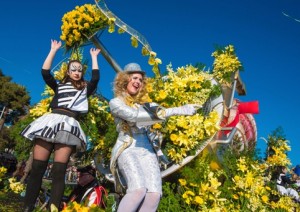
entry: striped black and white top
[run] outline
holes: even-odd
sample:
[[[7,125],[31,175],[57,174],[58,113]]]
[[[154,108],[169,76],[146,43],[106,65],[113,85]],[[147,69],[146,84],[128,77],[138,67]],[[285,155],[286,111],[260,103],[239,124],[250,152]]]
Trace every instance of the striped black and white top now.
[[[97,69],[92,70],[92,74],[91,81],[87,82],[87,86],[82,90],[78,90],[73,86],[71,82],[64,83],[58,83],[52,75],[49,70],[42,69],[42,75],[44,80],[49,87],[54,90],[55,94],[51,103],[50,106],[52,109],[61,108],[67,109],[75,112],[84,113],[88,113],[88,102],[87,98],[96,90],[99,79],[99,70]]]

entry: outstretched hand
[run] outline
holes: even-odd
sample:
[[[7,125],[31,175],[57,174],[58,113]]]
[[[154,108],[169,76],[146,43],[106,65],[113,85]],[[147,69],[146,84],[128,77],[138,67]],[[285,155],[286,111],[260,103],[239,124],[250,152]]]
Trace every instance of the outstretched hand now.
[[[51,49],[56,50],[60,49],[62,44],[61,41],[53,40],[51,38]]]
[[[196,114],[197,110],[203,106],[196,104],[187,104],[181,107],[182,111],[183,114],[188,115],[192,115]]]
[[[168,117],[175,115],[194,115],[196,114],[198,109],[202,107],[201,105],[197,104],[188,104],[178,107],[171,108],[165,109],[165,116]]]
[[[91,48],[90,51],[91,56],[96,56],[102,51],[99,49],[95,48]]]

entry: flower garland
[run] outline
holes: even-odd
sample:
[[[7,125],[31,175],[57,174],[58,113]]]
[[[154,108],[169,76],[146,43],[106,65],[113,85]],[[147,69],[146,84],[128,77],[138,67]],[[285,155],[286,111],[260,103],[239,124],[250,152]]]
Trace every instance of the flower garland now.
[[[76,6],[75,9],[69,12],[65,13],[62,19],[61,34],[60,39],[65,42],[65,47],[67,51],[71,49],[76,49],[88,42],[91,37],[97,34],[98,31],[106,29],[110,33],[115,32],[115,18],[108,18],[100,11],[96,5],[89,4],[85,4],[81,6]],[[152,70],[156,76],[160,75],[158,66],[163,63],[160,59],[156,57],[156,53],[148,50],[145,46],[143,46],[141,52],[143,56],[149,56],[148,64],[152,66]],[[131,45],[136,48],[138,47],[138,40],[133,36],[130,37]],[[125,29],[118,28],[117,32],[122,35],[125,31]]]

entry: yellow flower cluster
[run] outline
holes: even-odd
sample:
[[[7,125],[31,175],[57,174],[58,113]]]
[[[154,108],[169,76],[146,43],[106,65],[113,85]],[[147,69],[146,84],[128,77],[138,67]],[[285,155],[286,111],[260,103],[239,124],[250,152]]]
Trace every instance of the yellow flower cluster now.
[[[78,47],[82,44],[86,42],[89,38],[91,36],[99,30],[106,28],[109,24],[107,17],[103,15],[99,9],[94,5],[90,4],[86,4],[81,6],[76,6],[75,9],[65,14],[62,19],[62,24],[61,29],[62,33],[60,37],[62,41],[66,41],[66,47],[74,47],[74,46]]]
[[[264,177],[265,170],[261,168],[263,167],[257,162],[252,162],[250,166],[245,158],[241,157],[236,165],[237,167],[237,172],[232,179],[233,183],[232,187],[227,188],[232,192],[233,209],[238,209],[242,203],[246,210],[251,211],[264,211],[268,206],[270,191],[269,193],[270,188],[265,185],[266,180],[270,180]]]
[[[9,186],[10,188],[13,192],[18,194],[24,191],[25,191],[25,187],[24,184],[20,183],[22,182],[17,182],[16,178],[9,178]]]
[[[291,148],[288,144],[288,140],[283,139],[279,139],[277,140],[276,141],[276,145],[272,145],[271,148],[272,149],[274,153],[273,154],[268,156],[266,163],[269,165],[267,166],[287,166],[291,165],[291,161],[290,160],[287,156],[286,152],[291,150]]]
[[[2,181],[5,176],[6,172],[7,172],[7,168],[6,168],[2,166],[1,168],[0,166],[0,183]]]
[[[274,149],[275,154],[270,157],[268,157],[267,163],[269,164],[276,165],[280,165],[284,166],[289,165],[291,164],[289,158],[287,158],[286,153],[285,155],[282,151],[282,148],[280,148],[272,147],[273,151]]]
[[[219,118],[218,113],[214,111],[204,120],[203,116],[199,114],[192,116],[174,116],[169,118],[163,131],[170,137],[171,143],[168,143],[167,153],[170,158],[177,163],[183,160],[187,156],[188,152],[196,149],[200,145],[203,140],[207,139],[212,136],[220,129],[218,124],[219,122]]]
[[[212,87],[211,81],[212,77],[209,73],[202,71],[195,67],[190,65],[179,67],[175,72],[170,64],[167,68],[168,73],[165,77],[159,78],[149,79],[150,83],[148,90],[149,90],[151,99],[154,101],[159,103],[163,106],[179,106],[190,103],[200,104],[202,105],[208,98],[210,94]]]
[[[148,87],[149,95],[153,102],[156,102],[167,108],[179,106],[186,104],[193,104],[191,103],[202,105],[210,96],[213,86],[211,82],[212,76],[208,73],[199,70],[195,67],[191,65],[186,65],[188,66],[178,68],[175,72],[170,65],[168,68],[168,75],[161,78],[153,78],[149,79]],[[213,111],[206,117],[200,114],[197,114],[193,116],[173,116],[168,119],[162,131],[167,142],[166,151],[169,157],[174,161],[178,163],[179,162],[194,150],[201,145],[203,141],[213,136],[219,129],[219,122],[220,118],[217,112]]]
[[[272,207],[273,211],[281,211],[290,212],[299,211],[300,209],[299,203],[295,203],[295,201],[291,198],[287,196],[283,196],[276,202],[273,201],[269,204],[271,204],[271,209]]]
[[[63,80],[64,77],[66,72],[67,72],[67,63],[63,62],[65,63],[62,63],[59,70],[55,71],[54,70],[54,75],[55,79],[59,80],[59,81]],[[48,88],[49,89],[52,91],[47,94],[53,95],[54,94],[52,89]]]
[[[189,183],[184,179],[179,179],[179,182],[182,187],[185,191],[183,192],[182,197],[187,204],[190,205],[194,205],[196,206],[198,210],[205,211],[222,211],[222,208],[224,208],[224,204],[226,200],[226,199],[220,197],[221,193],[219,189],[220,185],[221,187],[221,182],[219,182],[217,177],[213,172],[209,172],[208,177],[207,175],[207,180],[202,182],[198,184],[194,183]]]
[[[242,65],[235,53],[234,47],[232,45],[228,45],[230,46],[227,46],[223,49],[216,50],[216,51],[212,53],[212,55],[215,59],[213,65],[213,75],[216,80],[218,80],[220,84],[223,84],[230,85],[232,80],[231,78],[233,73],[238,72],[236,71],[242,70]]]
[[[43,99],[36,105],[36,106],[30,109],[30,115],[35,118],[37,118],[45,114],[50,112],[49,109],[49,107],[52,97],[47,98]]]
[[[98,207],[94,204],[88,207],[80,204],[76,202],[72,202],[72,203],[67,206],[67,207],[62,210],[62,212],[92,212],[90,211],[97,212],[104,212],[104,210]]]
[[[235,155],[232,151],[231,154],[224,158],[222,169],[216,168],[212,168],[211,164],[216,162],[214,158],[204,157],[194,159],[194,162],[191,167],[185,166],[178,175],[182,178],[178,179],[179,185],[175,191],[181,196],[182,206],[182,211],[205,211],[232,211],[236,212],[241,211],[299,211],[300,207],[299,203],[295,202],[292,197],[284,195],[280,195],[274,185],[273,178],[267,174],[272,168],[273,164],[263,163],[249,155],[241,156]],[[282,149],[288,149],[283,140],[279,140],[280,145],[286,146]],[[228,161],[228,156],[233,158]],[[169,198],[174,198],[171,194]]]
[[[286,152],[291,150],[290,146],[286,143],[289,141],[280,139],[278,141],[277,139],[277,144],[278,145],[270,147],[273,149],[274,153],[274,154],[269,156],[267,159],[266,163],[270,166],[288,166],[292,164],[287,156]]]

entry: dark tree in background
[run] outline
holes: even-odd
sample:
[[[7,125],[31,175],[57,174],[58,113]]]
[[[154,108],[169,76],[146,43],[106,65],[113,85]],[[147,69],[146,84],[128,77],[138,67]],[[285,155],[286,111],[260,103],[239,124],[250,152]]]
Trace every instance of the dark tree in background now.
[[[0,122],[0,151],[3,151],[5,149],[11,149],[15,146],[15,142],[10,136],[10,129],[5,127],[5,124],[10,127],[15,123],[22,117],[26,115],[28,111],[30,102],[30,97],[28,92],[25,87],[16,83],[12,82],[12,78],[4,75],[1,69],[0,70],[0,113],[1,117]]]
[[[10,118],[10,114],[12,116],[17,116],[13,118],[16,118],[26,114],[27,112],[28,107],[30,103],[30,97],[25,87],[11,81],[12,79],[11,77],[7,76],[4,75],[1,69],[0,70],[0,107],[2,108],[1,113],[3,109],[5,106],[5,110],[1,118],[1,119]]]

